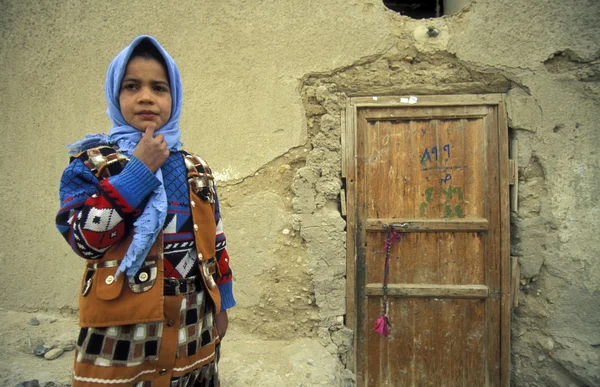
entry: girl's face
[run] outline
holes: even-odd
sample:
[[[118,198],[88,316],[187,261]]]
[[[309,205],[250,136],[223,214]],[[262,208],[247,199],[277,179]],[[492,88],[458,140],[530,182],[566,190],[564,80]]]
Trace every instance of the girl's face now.
[[[121,85],[119,99],[121,113],[126,122],[133,127],[143,132],[151,122],[156,124],[156,130],[160,129],[170,118],[172,106],[171,90],[165,70],[157,60],[140,57],[133,57],[128,63]]]

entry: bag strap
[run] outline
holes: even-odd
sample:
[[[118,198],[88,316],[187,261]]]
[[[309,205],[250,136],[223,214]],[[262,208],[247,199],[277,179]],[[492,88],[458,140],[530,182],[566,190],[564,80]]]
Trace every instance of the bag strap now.
[[[208,163],[197,155],[182,151],[184,157],[184,161],[187,173],[188,184],[195,194],[202,200],[214,204],[216,195],[214,181],[214,177]]]
[[[80,159],[99,180],[116,175],[124,169],[129,160],[128,156],[118,151],[118,149],[114,146],[103,145],[98,147],[92,148],[79,153],[70,158],[70,163],[76,159]]]

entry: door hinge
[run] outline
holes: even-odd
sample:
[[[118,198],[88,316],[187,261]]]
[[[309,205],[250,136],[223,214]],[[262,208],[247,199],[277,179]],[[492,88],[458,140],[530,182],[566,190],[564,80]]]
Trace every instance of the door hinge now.
[[[347,211],[346,190],[346,178],[342,176],[342,185],[340,191],[340,207],[341,215],[344,217],[348,216],[347,215]]]
[[[520,265],[519,267],[518,257],[514,256],[511,256],[511,282],[512,304],[513,310],[519,306],[520,284]]]

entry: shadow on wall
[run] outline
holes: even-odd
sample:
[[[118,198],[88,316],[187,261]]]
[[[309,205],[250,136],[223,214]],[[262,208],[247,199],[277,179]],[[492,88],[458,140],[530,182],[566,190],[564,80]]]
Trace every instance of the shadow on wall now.
[[[384,0],[383,2],[386,7],[404,16],[407,16],[416,19],[423,19],[439,17],[446,15],[452,15],[459,12],[472,2],[472,0],[425,0],[421,1],[413,0]]]

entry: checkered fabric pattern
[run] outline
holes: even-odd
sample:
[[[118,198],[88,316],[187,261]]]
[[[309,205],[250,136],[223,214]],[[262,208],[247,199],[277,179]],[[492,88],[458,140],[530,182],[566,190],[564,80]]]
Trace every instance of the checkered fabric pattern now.
[[[77,344],[77,357],[75,361],[102,366],[136,366],[147,360],[156,360],[160,346],[162,329],[162,322],[151,322],[132,325],[116,326],[105,328],[81,328]]]
[[[75,252],[88,260],[102,257],[104,252],[127,235],[140,211],[154,178],[143,164],[135,159],[129,161],[119,156],[114,148],[106,147],[98,152],[88,151],[73,160],[62,176],[60,192],[61,206],[56,218],[57,227]],[[215,339],[213,331],[214,307],[205,289],[198,289],[182,297],[182,304],[172,310],[180,312],[180,326],[169,327],[166,321],[154,322],[104,328],[82,328],[77,343],[76,364],[91,365],[115,369],[147,364],[160,359],[161,341],[163,347],[168,343],[162,339],[163,335],[177,328],[178,338],[167,344],[176,346],[176,356],[181,359],[197,354],[201,348]],[[184,157],[187,153],[172,153],[161,168],[168,202],[167,218],[163,227],[165,278],[188,278],[200,274],[197,263],[186,168]],[[205,184],[199,187],[205,196],[214,199],[217,234],[215,239],[217,260],[222,277],[217,280],[220,288],[222,284],[227,285],[221,292],[222,300],[230,300],[229,307],[235,305],[231,291],[231,273],[221,219],[218,199],[212,180],[208,180],[211,185]],[[183,376],[172,379],[170,385],[174,387],[199,386],[219,386],[217,362],[212,362]],[[209,177],[210,169],[202,162],[192,158],[199,163],[198,172],[205,178]],[[138,387],[152,387],[154,382],[144,381],[134,385]],[[121,173],[126,165],[128,173]]]
[[[205,303],[206,292],[203,290],[197,293],[191,293],[184,295],[181,305],[180,314],[181,325],[179,329],[177,355],[180,358],[194,355],[200,347],[204,346],[213,341],[213,312],[212,303]]]

